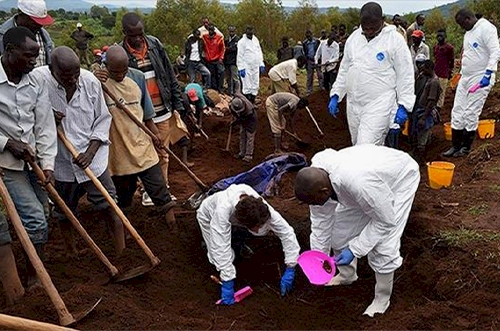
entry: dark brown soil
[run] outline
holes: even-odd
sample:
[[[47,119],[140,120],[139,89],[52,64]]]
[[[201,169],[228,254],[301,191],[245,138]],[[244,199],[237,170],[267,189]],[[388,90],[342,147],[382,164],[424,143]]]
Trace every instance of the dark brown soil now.
[[[238,263],[237,289],[250,284],[255,294],[233,307],[219,307],[214,304],[219,297],[219,286],[209,279],[216,272],[208,262],[201,245],[202,240],[194,213],[178,210],[179,234],[172,233],[163,221],[162,217],[141,206],[138,198],[130,219],[155,254],[163,261],[147,275],[122,283],[106,284],[106,269],[91,253],[84,255],[78,260],[65,258],[63,242],[58,227],[52,223],[51,240],[47,247],[47,268],[56,286],[66,299],[70,312],[82,309],[101,296],[104,300],[88,317],[75,326],[82,330],[147,330],[192,329],[201,330],[278,329],[500,329],[500,252],[498,239],[489,241],[478,238],[457,247],[442,239],[440,233],[445,230],[469,229],[498,231],[500,223],[497,215],[500,209],[498,201],[500,163],[497,153],[499,144],[493,141],[477,141],[475,147],[478,152],[468,159],[453,160],[456,164],[454,184],[450,189],[434,190],[428,188],[426,170],[422,169],[422,182],[402,243],[403,266],[397,271],[390,309],[382,316],[370,319],[360,315],[373,298],[374,275],[364,259],[359,264],[359,280],[350,286],[330,288],[316,287],[308,283],[302,272],[298,270],[295,290],[291,296],[283,299],[278,295],[280,275],[283,271],[281,244],[275,237],[255,239],[249,243],[256,253],[252,259]],[[228,130],[228,118],[210,117],[203,122],[211,138],[208,142],[198,138],[191,156],[195,163],[192,169],[209,186],[217,180],[247,170],[250,166],[232,158],[230,153],[223,152]],[[298,133],[312,145],[300,151],[291,139],[291,148],[310,156],[326,147],[341,148],[351,145],[345,115],[333,120],[326,111],[327,92],[319,92],[310,97],[310,106],[326,136],[320,139],[306,113],[300,114]],[[294,174],[287,174],[283,179],[279,195],[269,201],[294,227],[303,250],[308,249],[310,229],[307,206],[298,203],[293,197]],[[146,263],[147,259],[131,239],[124,257],[117,259],[112,252],[112,246],[104,228],[104,219],[83,202],[81,212],[84,226],[120,270]],[[28,293],[21,302],[12,307],[0,304],[0,312],[57,324],[57,314],[42,289]],[[258,163],[272,152],[272,138],[262,102],[259,108],[259,125],[254,162]],[[182,200],[198,190],[195,183],[173,163],[170,180],[173,193]],[[429,160],[440,160],[439,153],[449,146],[440,127],[435,127],[432,146],[429,150]],[[500,95],[496,92],[491,95],[485,108],[485,115],[496,118]],[[22,275],[24,262],[20,246],[16,241],[14,248]],[[442,119],[448,119],[453,97],[449,92]],[[237,133],[231,144],[232,152],[237,153]],[[479,207],[483,213],[471,212]]]

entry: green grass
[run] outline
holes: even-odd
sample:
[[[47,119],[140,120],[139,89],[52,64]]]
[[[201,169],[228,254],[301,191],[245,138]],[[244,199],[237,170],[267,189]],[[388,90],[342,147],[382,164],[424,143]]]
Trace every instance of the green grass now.
[[[442,241],[446,242],[449,246],[456,247],[465,247],[468,243],[489,242],[494,241],[500,239],[500,232],[481,230],[476,230],[463,228],[459,228],[461,229],[441,231],[436,239]]]
[[[496,192],[500,192],[500,185],[490,185],[489,187],[490,191]]]
[[[478,216],[484,214],[485,214],[488,209],[489,208],[487,204],[483,203],[479,204],[481,205],[477,205],[469,208],[468,210],[469,214],[473,215],[474,216]]]

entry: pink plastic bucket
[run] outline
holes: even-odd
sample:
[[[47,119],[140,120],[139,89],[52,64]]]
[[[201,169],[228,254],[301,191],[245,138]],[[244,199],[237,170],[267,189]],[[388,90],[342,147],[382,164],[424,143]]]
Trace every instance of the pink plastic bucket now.
[[[310,250],[305,252],[300,255],[297,261],[298,263],[309,280],[311,284],[318,285],[324,285],[330,281],[335,275],[335,262],[331,257],[324,253],[320,251],[314,250]]]

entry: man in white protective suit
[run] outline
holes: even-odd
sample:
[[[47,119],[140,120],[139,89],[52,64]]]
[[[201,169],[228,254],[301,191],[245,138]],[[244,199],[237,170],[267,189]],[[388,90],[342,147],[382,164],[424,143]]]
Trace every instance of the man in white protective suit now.
[[[463,42],[461,77],[457,87],[451,115],[452,139],[452,147],[442,154],[446,157],[458,157],[467,155],[470,151],[477,130],[479,118],[486,100],[494,84],[500,53],[499,41],[496,27],[484,18],[478,20],[472,11],[462,8],[455,16],[456,23],[466,30]],[[479,83],[479,90],[471,89]]]
[[[411,111],[415,102],[414,87],[414,70],[410,52],[405,41],[397,31],[395,26],[385,24],[382,9],[378,3],[370,2],[362,7],[360,12],[361,28],[354,31],[345,44],[344,53],[337,78],[330,92],[330,101],[328,107],[330,114],[335,117],[338,113],[338,104],[347,94],[347,119],[353,145],[369,143],[383,145],[390,128],[389,136],[397,136],[401,128],[407,119],[407,111]]]
[[[237,64],[238,72],[242,82],[242,92],[248,100],[254,103],[259,90],[259,74],[265,72],[265,66],[263,60],[263,55],[259,40],[254,34],[254,30],[252,26],[247,26],[244,34],[238,42],[237,47]]]
[[[283,296],[292,290],[295,274],[295,268],[300,249],[294,230],[276,210],[260,197],[258,193],[250,186],[243,184],[229,186],[226,190],[215,193],[204,200],[197,211],[197,219],[208,251],[207,255],[210,263],[214,265],[220,273],[220,278],[222,282],[221,293],[221,303],[227,305],[234,305],[234,281],[236,277],[236,271],[233,261],[237,255],[243,256],[245,252],[252,252],[244,242],[249,235],[264,236],[271,230],[280,240],[283,246],[286,268],[281,280],[281,295]]]
[[[400,242],[420,180],[419,166],[408,154],[388,147],[365,144],[339,150],[327,149],[318,153],[313,157],[311,166],[300,170],[297,175],[295,185],[295,194],[298,199],[310,205],[311,234],[310,239],[311,249],[322,251],[327,254],[333,249],[339,272],[328,285],[348,285],[357,280],[357,259],[367,255],[369,266],[374,270],[376,279],[374,300],[363,314],[372,317],[377,313],[384,313],[389,306],[393,287],[394,271],[401,266]]]

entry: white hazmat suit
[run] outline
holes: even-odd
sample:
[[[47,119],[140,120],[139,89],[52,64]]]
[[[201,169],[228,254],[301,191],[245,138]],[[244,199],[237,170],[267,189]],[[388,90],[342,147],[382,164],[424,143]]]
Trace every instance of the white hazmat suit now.
[[[500,55],[499,39],[497,33],[497,28],[486,19],[480,18],[471,30],[466,32],[464,36],[461,73],[461,78],[458,84],[451,116],[451,127],[456,130],[476,131],[478,126],[479,116],[481,114],[485,101],[495,82],[495,75]],[[474,93],[467,92],[471,87],[480,82],[486,70],[491,70],[493,73],[490,80],[490,85],[479,89]]]
[[[411,111],[415,103],[414,86],[414,72],[411,54],[405,41],[393,26],[386,25],[377,37],[368,42],[361,29],[354,31],[345,43],[344,54],[337,77],[329,96],[338,95],[340,102],[347,94],[347,117],[353,146],[365,143],[382,145],[390,127],[394,127],[395,114],[400,103],[407,111]]]
[[[231,246],[231,218],[235,210],[236,205],[240,201],[240,197],[244,194],[258,198],[259,194],[254,189],[247,185],[243,184],[229,186],[226,190],[213,194],[204,200],[197,211],[197,219],[205,242],[207,246],[208,251],[207,255],[210,263],[214,265],[220,273],[220,279],[223,281],[228,281],[236,278],[236,270],[233,264],[235,254]],[[295,266],[299,255],[300,248],[294,230],[278,212],[270,205],[264,201],[268,205],[271,217],[267,223],[259,229],[259,233],[249,232],[256,236],[265,236],[270,230],[281,240],[285,257],[285,264],[290,267]]]
[[[404,230],[420,180],[419,166],[408,154],[386,147],[366,144],[347,148],[339,151],[328,149],[318,153],[313,157],[311,167],[321,168],[327,172],[338,201],[330,199],[322,206],[310,206],[311,230],[310,242],[311,248],[329,254],[332,248],[337,255],[342,249],[348,247],[356,257],[349,266],[339,266],[339,272],[330,285],[345,285],[357,280],[356,269],[356,258],[367,256],[370,267],[376,272],[377,283],[374,301],[365,313],[371,316],[376,312],[383,313],[389,305],[390,296],[394,271],[402,265],[400,253],[400,239]],[[386,278],[385,289],[389,294],[382,298],[382,302],[375,302],[380,295],[384,277]]]
[[[242,93],[246,95],[247,94],[257,95],[259,90],[259,81],[260,67],[264,65],[262,52],[259,40],[255,35],[250,40],[244,33],[237,45],[237,67],[239,71],[243,70],[247,71],[245,77],[241,77],[242,83]]]

